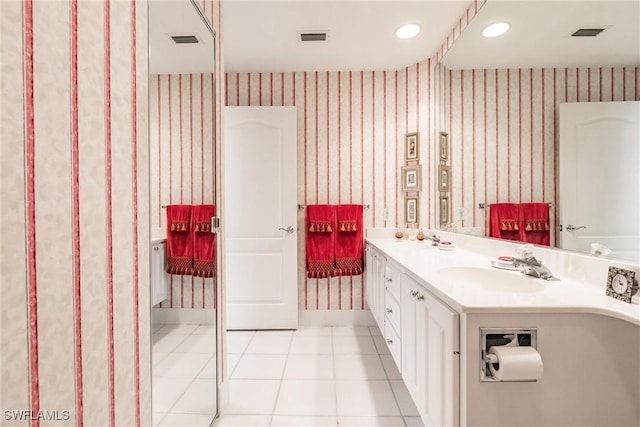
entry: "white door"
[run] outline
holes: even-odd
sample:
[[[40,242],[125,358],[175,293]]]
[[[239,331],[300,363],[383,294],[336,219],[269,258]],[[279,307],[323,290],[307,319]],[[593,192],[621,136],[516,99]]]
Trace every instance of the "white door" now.
[[[564,103],[560,105],[559,146],[559,211],[561,228],[559,243],[561,248],[590,252],[592,243],[599,243],[612,250],[610,257],[620,258],[638,261],[640,252],[640,157],[639,152],[640,102],[599,102],[595,103]]]
[[[225,212],[226,282],[227,324],[228,329],[294,329],[298,327],[297,294],[297,198],[296,107],[226,107],[224,113],[225,127],[224,178]]]

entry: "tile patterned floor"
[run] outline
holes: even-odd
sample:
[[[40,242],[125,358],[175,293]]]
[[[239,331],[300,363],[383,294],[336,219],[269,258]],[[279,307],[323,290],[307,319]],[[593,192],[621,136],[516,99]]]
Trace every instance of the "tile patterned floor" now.
[[[230,403],[224,416],[215,421],[214,426],[266,426],[314,426],[318,427],[339,426],[391,426],[395,427],[422,426],[421,420],[377,327],[304,327],[294,331],[230,331],[227,337]]]
[[[215,330],[214,326],[183,324],[155,324],[153,331],[153,350],[152,354],[153,368],[153,426],[209,426],[216,412],[215,403],[216,396],[215,373],[216,368],[215,349]]]

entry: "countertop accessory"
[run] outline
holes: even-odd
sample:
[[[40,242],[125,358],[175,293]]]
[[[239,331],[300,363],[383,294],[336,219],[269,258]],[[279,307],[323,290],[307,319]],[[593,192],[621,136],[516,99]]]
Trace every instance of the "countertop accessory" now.
[[[419,231],[417,235],[416,234],[416,239],[419,241],[423,241],[425,238],[425,236],[422,230],[423,229],[419,229]]]
[[[611,253],[611,249],[610,249],[603,245],[596,243],[592,243],[591,246],[591,254],[601,257],[605,257],[609,254]]]
[[[451,251],[455,249],[455,244],[451,243],[453,242],[445,241],[440,241],[438,244],[438,249],[446,251]]]
[[[514,264],[515,258],[508,256],[501,256],[490,261],[491,266],[495,268],[514,271],[520,269],[520,267]]]
[[[638,290],[638,282],[635,277],[635,272],[630,270],[610,266],[608,272],[607,280],[606,295],[624,302],[631,303],[631,298]]]

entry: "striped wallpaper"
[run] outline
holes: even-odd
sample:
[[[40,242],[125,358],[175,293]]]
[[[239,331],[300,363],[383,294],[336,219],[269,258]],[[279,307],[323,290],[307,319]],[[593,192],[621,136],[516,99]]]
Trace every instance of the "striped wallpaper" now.
[[[146,425],[150,424],[149,295],[147,93],[147,2],[27,2],[2,2],[2,102],[3,106],[2,247],[2,409],[40,411],[68,411],[69,423],[93,425]],[[30,424],[23,420],[16,425]]]
[[[441,100],[436,90],[443,84],[435,82],[439,71],[438,62],[487,0],[474,0],[433,57],[412,66],[392,71],[303,72],[289,73],[229,73],[225,75],[225,106],[296,106],[298,111],[298,200],[300,204],[327,203],[368,203],[371,209],[365,211],[366,227],[396,227],[404,225],[404,196],[399,179],[404,160],[404,133],[420,131],[420,143],[422,182],[419,213],[421,227],[432,228],[436,226],[435,206],[437,195],[433,189],[435,135],[439,130]],[[365,308],[362,276],[325,279],[307,279],[305,275],[304,250],[299,250],[299,308],[307,310],[360,310]],[[300,212],[298,228],[304,230],[304,212]],[[304,235],[299,233],[298,248],[304,248]],[[388,209],[388,222],[384,218],[384,208]]]
[[[2,425],[98,425],[102,426],[151,425],[149,267],[148,70],[147,1],[24,1],[1,1],[1,71],[2,127],[1,180],[2,184],[1,229],[3,243],[0,255],[2,278],[1,405],[3,410],[32,411],[33,420],[23,411],[21,420],[7,420],[4,411]],[[206,12],[220,38],[221,1],[206,0]],[[220,100],[218,96],[214,121],[216,136],[220,137]],[[61,421],[37,420],[40,410]],[[218,51],[218,74],[223,69],[222,54]],[[215,83],[218,91],[224,89],[219,78]]]
[[[400,70],[392,71],[266,73],[234,73],[226,75],[226,106],[298,106],[298,203],[303,204],[328,203],[367,203],[371,208],[365,211],[366,227],[396,227],[403,224],[403,203],[405,194],[400,189],[400,169],[404,164],[404,133],[419,131],[421,139],[421,163],[423,167],[423,190],[420,194],[422,227],[428,228],[433,224],[430,170],[432,136],[430,131],[434,116],[433,101],[433,60],[428,60]],[[299,257],[299,308],[308,310],[345,309],[359,310],[365,308],[362,276],[322,279],[305,279],[304,250]],[[303,230],[304,211],[299,214],[299,229]],[[299,247],[304,248],[304,234],[299,232]],[[389,211],[389,221],[384,220],[384,208]]]
[[[166,236],[166,212],[161,205],[176,204],[212,204],[215,199],[215,189],[213,184],[215,169],[213,138],[215,132],[214,83],[214,74],[190,74],[186,75],[150,75],[149,102],[151,202],[151,217],[155,235]],[[172,275],[170,279],[170,297],[159,306],[165,308],[216,308],[216,291],[213,279],[195,278],[188,276]]]
[[[559,103],[640,100],[639,92],[640,81],[638,67],[621,67],[617,68],[460,70],[444,70],[446,82],[442,99],[441,123],[450,133],[452,190],[452,219],[456,224],[468,227],[487,227],[487,210],[478,208],[478,203],[515,202],[552,202],[554,207],[558,206],[557,184],[558,150],[557,124]],[[555,224],[556,209],[552,209],[551,214]]]

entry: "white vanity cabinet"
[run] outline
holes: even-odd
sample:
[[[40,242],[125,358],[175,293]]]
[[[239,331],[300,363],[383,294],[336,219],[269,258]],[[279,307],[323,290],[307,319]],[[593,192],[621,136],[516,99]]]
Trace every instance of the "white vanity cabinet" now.
[[[400,265],[386,258],[384,254],[370,245],[366,246],[366,298],[372,313],[382,333],[413,400],[426,426],[454,426],[459,424],[459,315],[430,293],[407,273]]]
[[[403,379],[426,426],[458,425],[459,373],[459,315],[433,296],[407,274],[403,274],[401,279],[402,359],[401,371]]]
[[[152,292],[151,299],[151,305],[154,306],[169,298],[169,277],[165,270],[166,260],[166,240],[161,240],[152,242],[151,259],[151,266],[150,279]]]

